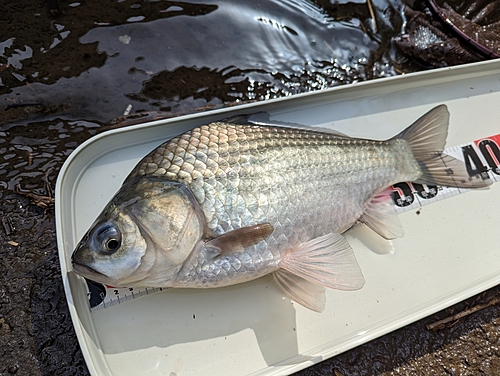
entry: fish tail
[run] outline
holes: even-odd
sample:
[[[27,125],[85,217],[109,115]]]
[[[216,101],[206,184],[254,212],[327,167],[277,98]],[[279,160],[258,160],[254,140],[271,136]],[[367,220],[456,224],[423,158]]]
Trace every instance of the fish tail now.
[[[489,186],[492,183],[490,179],[479,174],[470,176],[466,168],[465,163],[451,156],[444,154],[443,152],[448,132],[449,114],[446,105],[439,105],[428,112],[399,134],[391,139],[403,139],[407,141],[410,146],[414,156],[421,168],[422,174],[416,183],[454,187],[467,188],[477,188]]]

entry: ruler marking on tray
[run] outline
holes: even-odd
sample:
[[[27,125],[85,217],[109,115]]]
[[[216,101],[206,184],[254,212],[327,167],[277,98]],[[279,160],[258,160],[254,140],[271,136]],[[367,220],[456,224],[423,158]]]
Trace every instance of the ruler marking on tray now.
[[[500,160],[500,134],[488,137],[464,144],[446,149],[444,153],[454,157],[464,162],[471,175],[475,175],[479,174],[484,178],[488,178],[495,182],[500,181],[500,168],[499,164]],[[435,186],[428,186],[420,184],[407,182],[394,184],[392,195],[395,207],[397,213],[402,213],[438,201],[467,192],[470,189]]]
[[[483,178],[488,178],[495,182],[500,181],[500,134],[480,139],[475,141],[446,149],[444,153],[459,159],[465,163],[470,175],[480,174]],[[432,186],[408,182],[403,182],[393,185],[392,196],[396,212],[400,213],[419,208],[425,205],[458,195],[466,192],[470,189]],[[166,290],[166,288],[119,288],[106,286],[86,279],[90,311],[95,312],[131,300],[147,295]]]

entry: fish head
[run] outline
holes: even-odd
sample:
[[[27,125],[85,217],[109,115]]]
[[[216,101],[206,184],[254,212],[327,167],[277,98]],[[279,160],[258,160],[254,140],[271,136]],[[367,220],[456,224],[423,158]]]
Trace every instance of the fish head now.
[[[73,270],[78,274],[89,279],[113,286],[134,287],[169,287],[188,257],[200,248],[205,237],[206,224],[202,210],[189,188],[182,184],[166,180],[160,177],[143,176],[126,183],[107,205],[77,246],[72,255]]]

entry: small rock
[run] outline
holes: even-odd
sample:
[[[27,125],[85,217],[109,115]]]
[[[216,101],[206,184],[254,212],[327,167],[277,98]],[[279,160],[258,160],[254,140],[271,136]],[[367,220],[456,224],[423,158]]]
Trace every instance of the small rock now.
[[[16,374],[18,372],[19,368],[19,364],[15,363],[17,364],[9,366],[8,371],[11,374]]]
[[[119,38],[118,38],[121,43],[127,45],[130,43],[131,39],[132,38],[128,35],[121,35],[123,36],[119,36]]]

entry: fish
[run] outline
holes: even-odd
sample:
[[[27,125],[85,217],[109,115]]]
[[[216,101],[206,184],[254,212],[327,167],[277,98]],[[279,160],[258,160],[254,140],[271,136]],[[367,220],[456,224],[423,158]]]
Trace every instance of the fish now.
[[[342,234],[357,223],[363,223],[387,240],[402,237],[403,232],[390,197],[391,185],[405,181],[436,185],[471,188],[487,187],[492,181],[480,175],[470,177],[464,163],[443,153],[448,130],[449,112],[444,104],[429,111],[402,132],[385,141],[353,138],[329,130],[250,123],[240,116],[194,128],[160,145],[138,163],[83,237],[72,254],[72,268],[80,276],[109,285],[128,287],[216,288],[250,281],[270,274],[286,296],[313,311],[322,312],[325,307],[325,288],[349,291],[361,290],[365,280],[353,250]]]

